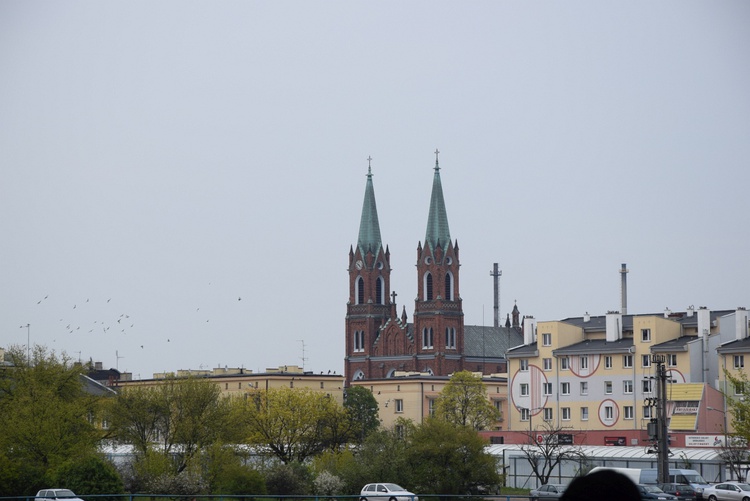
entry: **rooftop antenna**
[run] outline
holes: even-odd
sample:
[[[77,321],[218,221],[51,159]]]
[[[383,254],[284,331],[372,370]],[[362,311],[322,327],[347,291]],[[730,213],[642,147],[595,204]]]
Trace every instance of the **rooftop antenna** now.
[[[493,263],[493,269],[489,275],[493,277],[494,287],[494,326],[495,328],[499,327],[500,296],[499,279],[502,275],[502,271],[498,269],[498,263]]]
[[[119,356],[119,353],[116,349],[116,369],[119,373],[119,359],[124,358],[126,357],[122,356]]]
[[[302,367],[304,373],[305,368],[305,364],[307,360],[306,356],[305,355],[305,344],[304,340],[300,340],[298,341],[302,343],[302,355],[301,359],[302,361]]]

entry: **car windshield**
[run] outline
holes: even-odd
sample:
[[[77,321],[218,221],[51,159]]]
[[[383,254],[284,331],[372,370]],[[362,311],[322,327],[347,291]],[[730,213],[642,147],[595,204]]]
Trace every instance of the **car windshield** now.
[[[76,497],[74,493],[70,490],[60,490],[56,491],[56,497],[59,498],[72,498]]]
[[[388,484],[383,484],[388,490],[389,491],[403,491],[404,489],[400,486],[396,484],[390,483],[386,483]]]
[[[646,492],[657,493],[659,493],[664,492],[661,489],[655,486],[648,485],[644,485],[643,488]]]
[[[706,484],[708,483],[701,475],[697,474],[687,474],[683,476],[689,483],[702,484]]]

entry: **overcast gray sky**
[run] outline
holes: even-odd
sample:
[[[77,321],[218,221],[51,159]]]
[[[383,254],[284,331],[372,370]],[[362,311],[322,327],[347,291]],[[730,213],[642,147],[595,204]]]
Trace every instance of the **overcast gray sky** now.
[[[343,371],[348,252],[356,240],[370,156],[382,235],[392,255],[392,286],[411,319],[416,291],[416,246],[424,239],[436,148],[440,149],[441,174],[452,237],[460,242],[461,286],[466,324],[493,324],[492,263],[500,263],[502,318],[517,299],[520,312],[546,321],[619,309],[619,267],[628,263],[629,313],[683,310],[690,305],[721,309],[750,306],[748,199],[750,144],[750,3],[741,1],[515,2],[376,1],[51,2],[0,1],[0,292],[0,346],[25,345],[29,323],[31,342],[144,377],[163,370],[242,366],[254,370],[294,363],[314,371]]]

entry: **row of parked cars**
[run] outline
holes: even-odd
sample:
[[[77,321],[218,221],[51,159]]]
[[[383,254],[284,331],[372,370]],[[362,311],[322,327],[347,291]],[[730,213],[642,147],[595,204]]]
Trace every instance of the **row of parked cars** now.
[[[696,501],[750,501],[750,484],[741,482],[726,482],[709,485],[696,470],[670,470],[669,478],[670,483],[656,484],[655,469],[601,468],[594,468],[592,472],[601,469],[608,469],[615,470],[629,477],[637,486],[643,500]],[[538,501],[548,499],[555,499],[561,497],[566,488],[566,484],[546,484],[530,492],[530,501]]]

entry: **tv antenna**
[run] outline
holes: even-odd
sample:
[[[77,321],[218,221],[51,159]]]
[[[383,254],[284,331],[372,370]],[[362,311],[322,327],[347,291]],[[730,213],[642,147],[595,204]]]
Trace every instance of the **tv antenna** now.
[[[116,369],[119,373],[119,359],[124,358],[126,357],[122,356],[119,356],[119,353],[116,349]]]
[[[305,355],[305,344],[304,340],[300,340],[298,341],[302,343],[302,358],[301,356],[302,363],[302,367],[304,373],[305,365],[307,359]]]

